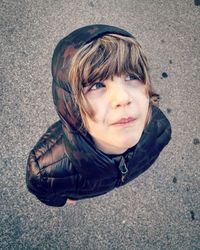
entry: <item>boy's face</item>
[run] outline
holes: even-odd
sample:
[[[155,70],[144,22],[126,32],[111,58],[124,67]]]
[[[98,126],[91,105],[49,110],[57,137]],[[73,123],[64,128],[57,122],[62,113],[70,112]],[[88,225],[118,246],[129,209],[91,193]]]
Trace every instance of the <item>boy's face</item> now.
[[[86,114],[87,130],[92,137],[95,143],[96,147],[105,153],[110,154],[120,154],[124,152],[129,148],[132,147],[138,143],[145,127],[149,104],[149,98],[146,93],[145,89],[145,85],[135,78],[135,77],[127,75],[122,75],[121,77],[115,76],[111,79],[108,79],[103,82],[97,82],[91,87],[85,87],[84,90],[85,95],[95,113],[94,120],[87,115]]]

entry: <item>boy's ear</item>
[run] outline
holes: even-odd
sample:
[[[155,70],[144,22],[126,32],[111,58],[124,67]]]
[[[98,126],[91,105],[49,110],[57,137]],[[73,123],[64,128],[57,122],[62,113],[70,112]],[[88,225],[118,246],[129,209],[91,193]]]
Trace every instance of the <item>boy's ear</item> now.
[[[159,107],[160,95],[155,93],[152,93],[151,98],[150,96],[150,101],[152,104],[153,105]]]

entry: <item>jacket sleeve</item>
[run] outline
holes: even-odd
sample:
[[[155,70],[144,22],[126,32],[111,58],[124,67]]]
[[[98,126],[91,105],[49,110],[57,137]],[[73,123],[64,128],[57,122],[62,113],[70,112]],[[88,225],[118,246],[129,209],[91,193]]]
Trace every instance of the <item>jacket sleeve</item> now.
[[[59,207],[64,206],[67,200],[67,186],[74,186],[70,182],[74,179],[69,177],[73,174],[72,167],[70,162],[67,156],[65,151],[65,147],[63,141],[63,134],[62,125],[60,121],[50,127],[47,131],[41,138],[35,146],[31,151],[29,155],[26,170],[26,182],[28,190],[38,198],[42,202],[46,204],[46,205]],[[60,183],[64,183],[63,187]]]

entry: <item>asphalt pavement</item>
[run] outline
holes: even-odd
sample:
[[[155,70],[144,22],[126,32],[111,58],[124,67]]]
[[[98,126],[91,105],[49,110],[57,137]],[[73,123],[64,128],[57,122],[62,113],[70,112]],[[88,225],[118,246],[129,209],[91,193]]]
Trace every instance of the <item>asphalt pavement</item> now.
[[[34,0],[0,0],[1,58],[0,62],[1,74],[0,97],[0,136],[1,140],[0,153],[0,191],[0,249],[47,250],[172,250],[200,250],[200,84],[200,47],[199,43],[200,33],[200,10],[199,1],[185,0],[78,0]],[[52,208],[41,203],[27,191],[25,183],[25,171],[28,154],[39,138],[53,122],[59,120],[53,105],[51,90],[51,73],[50,69],[53,50],[60,39],[76,28],[93,23],[100,23],[118,26],[127,30],[137,38],[147,54],[149,61],[152,81],[155,89],[161,96],[160,107],[169,119],[172,125],[172,140],[161,154],[159,158],[149,170],[127,185],[103,196],[78,202],[76,206],[65,206],[61,208]]]

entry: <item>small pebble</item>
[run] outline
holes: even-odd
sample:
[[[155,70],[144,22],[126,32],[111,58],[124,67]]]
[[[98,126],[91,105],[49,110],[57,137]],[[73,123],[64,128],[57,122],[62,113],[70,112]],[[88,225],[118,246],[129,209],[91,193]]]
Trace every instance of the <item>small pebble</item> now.
[[[169,75],[165,72],[163,72],[162,75],[163,78],[167,78],[168,76]]]
[[[199,6],[200,4],[200,0],[194,0],[194,4],[197,6]]]
[[[92,7],[94,7],[94,3],[93,2],[89,2],[89,5]]]
[[[177,183],[177,178],[175,177],[173,177],[173,183]]]
[[[169,108],[167,108],[167,113],[171,113],[172,110]]]
[[[194,138],[193,140],[193,144],[196,145],[200,143],[199,139],[198,138]]]
[[[195,215],[194,211],[191,210],[190,212],[191,216],[191,219],[194,220],[195,220]]]

